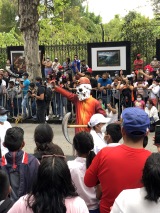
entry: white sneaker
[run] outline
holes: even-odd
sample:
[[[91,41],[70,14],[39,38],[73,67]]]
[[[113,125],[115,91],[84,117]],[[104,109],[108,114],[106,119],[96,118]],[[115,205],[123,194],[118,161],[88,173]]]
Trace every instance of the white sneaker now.
[[[57,115],[57,119],[58,118],[61,116]]]
[[[62,117],[60,116],[59,120],[62,120]]]
[[[52,117],[55,118],[57,116],[53,114]]]
[[[49,119],[48,115],[47,117],[46,115],[46,121],[50,120]]]

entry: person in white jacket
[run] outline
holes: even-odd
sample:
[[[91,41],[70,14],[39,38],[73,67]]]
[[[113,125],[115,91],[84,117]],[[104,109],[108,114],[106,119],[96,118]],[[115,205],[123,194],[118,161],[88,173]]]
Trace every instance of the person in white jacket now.
[[[142,180],[144,186],[143,188],[129,189],[122,191],[115,200],[115,201],[112,208],[110,213],[150,213],[154,212],[155,213],[159,213],[160,211],[160,159],[160,153],[152,153],[146,161],[143,171]]]
[[[6,147],[5,148],[3,144],[7,129],[11,128],[12,127],[11,125],[7,120],[7,113],[10,111],[6,110],[3,106],[0,106],[0,155],[3,156],[8,152],[8,149]]]
[[[88,123],[88,126],[92,127],[91,128],[90,134],[92,135],[94,143],[94,148],[93,150],[95,153],[96,154],[103,148],[107,146],[107,144],[105,140],[104,139],[105,134],[103,133],[106,131],[106,127],[111,120],[111,118],[107,118],[105,117],[101,114],[98,113],[93,115]]]
[[[150,119],[150,132],[154,132],[155,130],[155,126],[160,124],[160,120],[158,115],[158,111],[154,104],[152,99],[149,99],[146,104],[145,111],[148,115],[148,116]]]
[[[159,95],[160,87],[159,88],[159,83],[158,79],[154,79],[152,84],[153,85],[149,86],[148,90],[150,91],[149,96],[149,97],[153,102],[156,107]]]

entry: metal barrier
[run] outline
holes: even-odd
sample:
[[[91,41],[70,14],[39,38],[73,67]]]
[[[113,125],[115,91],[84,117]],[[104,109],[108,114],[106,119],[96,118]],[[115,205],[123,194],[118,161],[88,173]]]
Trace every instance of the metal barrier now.
[[[1,101],[2,99],[1,105],[5,107],[9,112],[9,117],[17,117],[23,115],[27,115],[24,117],[30,118],[36,115],[36,101],[35,99],[28,96],[28,94],[24,96],[22,95],[24,94],[19,92],[21,91],[16,91],[15,95],[11,95],[9,90],[8,89],[9,92],[3,95]],[[67,100],[67,98],[56,92],[53,92],[53,96],[51,101],[50,101],[48,106],[49,108],[48,112],[52,111],[51,114],[52,114],[56,117],[61,118],[68,112],[70,111],[74,114],[74,107],[72,103],[71,105],[71,102]],[[103,103],[105,104],[105,108],[107,108],[107,104],[111,103],[114,108],[117,103],[120,111],[120,95],[119,91],[111,90],[106,90],[106,95],[102,92],[96,91],[96,99],[100,99],[101,98]],[[119,95],[115,97],[116,91]],[[49,109],[51,108],[52,110]]]
[[[4,94],[0,96],[1,105],[5,107],[9,112],[8,116],[11,118],[15,119],[17,121],[16,119],[19,119],[18,123],[22,118],[36,118],[36,101],[33,97],[32,99],[27,93],[24,97],[23,92],[17,89],[14,94],[10,93],[9,89],[7,89],[7,93]],[[62,119],[67,112],[72,112],[72,115],[76,114],[75,113],[74,106],[67,98],[56,92],[53,92],[52,100],[47,103],[46,106],[46,115],[53,119],[56,116],[59,120],[63,120]],[[122,111],[122,109],[124,98],[120,91],[115,89],[108,89],[104,91],[100,91],[96,90],[95,93],[95,98],[100,101],[100,103],[104,105],[104,109],[107,109],[107,104],[109,104],[118,111],[118,116],[119,118]],[[131,103],[132,105],[130,106],[133,106],[133,102]]]

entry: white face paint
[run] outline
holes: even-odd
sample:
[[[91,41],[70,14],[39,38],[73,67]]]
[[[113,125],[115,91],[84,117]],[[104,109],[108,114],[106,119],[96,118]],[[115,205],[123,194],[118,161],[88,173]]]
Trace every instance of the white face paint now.
[[[76,87],[77,92],[76,93],[78,96],[79,101],[82,101],[89,98],[90,96],[91,90],[92,88],[90,84],[82,84]]]

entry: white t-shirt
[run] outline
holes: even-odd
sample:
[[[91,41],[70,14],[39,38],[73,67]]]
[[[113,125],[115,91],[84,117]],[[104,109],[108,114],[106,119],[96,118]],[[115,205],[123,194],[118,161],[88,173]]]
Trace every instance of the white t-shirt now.
[[[119,143],[110,143],[109,142],[108,147],[115,147],[121,145],[121,143],[117,142]]]
[[[149,118],[153,117],[155,122],[159,120],[158,111],[156,107],[154,106],[153,105],[151,109],[150,109],[146,107],[145,106],[145,111],[148,115]]]
[[[90,134],[92,135],[94,142],[93,140],[94,144],[94,149],[93,150],[95,153],[96,154],[103,148],[107,146],[107,144],[104,139],[104,133],[96,133],[95,130],[91,129]]]
[[[110,122],[108,123],[112,123],[117,122],[118,118],[118,113],[113,114],[113,112],[111,111],[109,112],[107,108],[106,110],[107,118],[111,118]]]
[[[116,89],[116,86],[114,86],[114,82],[113,81],[111,85],[112,91],[112,96],[117,99],[120,99],[120,91]]]
[[[144,97],[148,97],[148,90],[143,88],[144,87],[138,87],[137,90],[137,94],[140,94]],[[146,87],[148,84],[148,82],[146,81],[144,82],[139,85],[144,86]],[[135,84],[134,82],[134,87],[137,87],[138,86],[138,82],[136,82]]]
[[[3,146],[3,144],[5,136],[7,129],[11,128],[12,127],[10,123],[7,121],[5,121],[3,125],[1,123],[0,126],[0,134],[1,148],[1,154],[2,156],[6,154],[8,151],[8,149]]]
[[[160,88],[159,85],[155,86],[151,85],[148,89],[151,89],[149,94],[149,98],[152,99],[156,99],[157,97],[158,95],[159,97],[159,92]]]
[[[76,187],[78,193],[81,198],[85,201],[87,206],[89,210],[93,210],[98,209],[98,206],[99,202],[96,198],[96,192],[95,187],[87,187],[84,183],[84,178],[86,170],[86,158],[78,157],[75,160],[69,161],[67,163],[70,170],[71,176],[74,183]]]
[[[158,201],[157,203],[152,201],[149,201],[145,199],[146,193],[145,188],[137,188],[135,189],[130,189],[122,191],[117,198],[116,198],[111,211],[110,213],[159,213],[160,211],[160,202]]]
[[[6,81],[2,79],[2,84],[1,85],[6,87]]]

